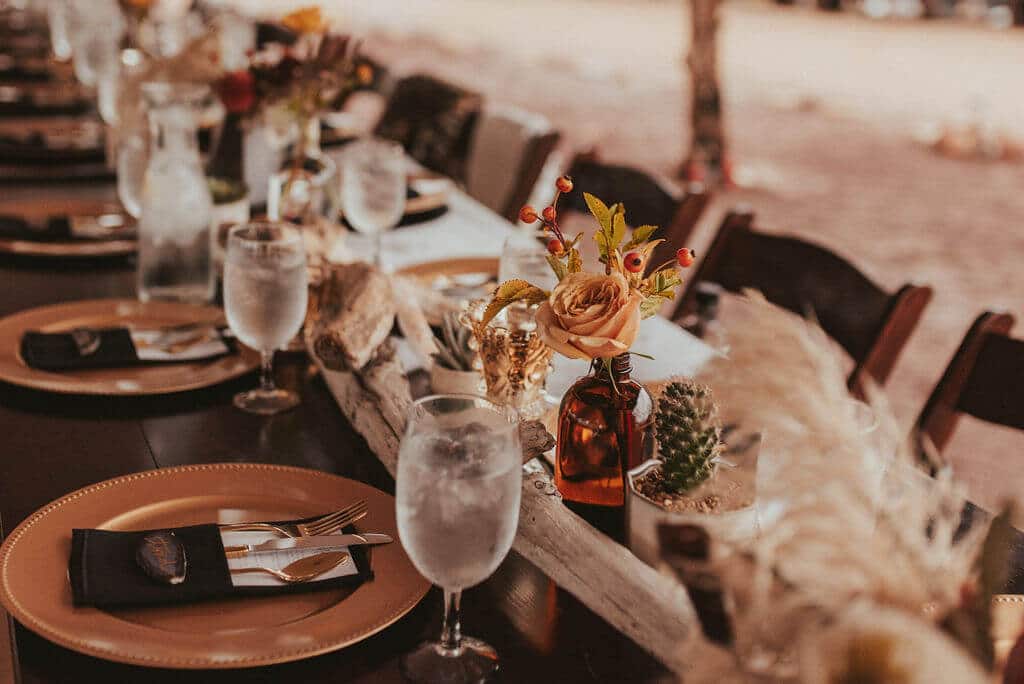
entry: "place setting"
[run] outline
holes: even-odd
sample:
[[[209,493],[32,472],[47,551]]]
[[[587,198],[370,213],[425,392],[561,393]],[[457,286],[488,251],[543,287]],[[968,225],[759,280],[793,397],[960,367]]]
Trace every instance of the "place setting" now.
[[[349,479],[303,469],[251,464],[223,464],[163,469],[103,482],[58,500],[11,532],[0,553],[0,586],[4,606],[24,624],[64,647],[106,659],[147,666],[192,669],[250,667],[310,657],[360,641],[400,618],[421,600],[428,588],[399,545],[393,497]]]
[[[134,253],[136,248],[136,221],[116,202],[84,199],[64,199],[41,206],[37,203],[24,201],[0,201],[0,253],[38,257],[76,258],[119,257]]]
[[[429,21],[391,2],[339,10],[328,3],[253,11],[246,3],[157,0],[0,0],[0,178],[12,192],[0,199],[0,402],[0,618],[0,681],[380,681],[428,684],[541,681],[851,684],[1024,684],[1024,549],[1009,438],[1019,432],[1024,349],[1012,312],[964,309],[1007,272],[998,258],[967,270],[974,238],[949,239],[942,221],[968,214],[932,190],[956,169],[981,179],[963,206],[1005,185],[1013,145],[937,165],[877,134],[880,113],[947,106],[924,82],[900,91],[872,80],[875,101],[854,116],[835,103],[861,97],[868,36],[913,62],[919,26],[908,17],[881,31],[854,10],[881,22],[881,6],[803,8],[690,3],[680,60],[678,6],[603,3],[563,0],[544,9],[437,0]],[[794,68],[784,60],[756,58],[758,93],[715,55],[775,54],[776,33],[829,67],[841,57],[852,78],[827,81],[807,69],[794,107],[776,91]],[[577,49],[603,35],[634,49],[625,81],[614,58]],[[970,13],[951,6],[928,45],[975,41],[952,26]],[[977,149],[1008,139],[974,104]],[[968,222],[1001,255],[1014,256],[1009,233],[986,234],[984,211]],[[894,201],[891,169],[920,180],[909,202]],[[787,158],[786,178],[749,164]],[[772,27],[753,48],[742,37],[765,21]],[[865,170],[853,153],[893,162]],[[943,99],[964,94],[956,78],[945,81]],[[901,206],[900,227],[874,206]],[[488,50],[465,43],[468,25]],[[836,51],[813,50],[821,33]],[[852,204],[848,188],[873,190]],[[999,205],[1012,219],[1012,192]]]

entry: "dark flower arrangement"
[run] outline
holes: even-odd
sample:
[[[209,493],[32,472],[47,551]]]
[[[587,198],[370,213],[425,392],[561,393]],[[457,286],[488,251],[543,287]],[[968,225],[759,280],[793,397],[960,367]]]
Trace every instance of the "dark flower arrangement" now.
[[[273,43],[251,56],[248,69],[226,73],[218,84],[218,92],[227,110],[232,113],[244,115],[259,113],[272,106],[284,106],[299,122],[306,121],[322,112],[338,109],[350,94],[373,83],[374,71],[370,64],[357,56],[358,44],[351,36],[330,32],[318,8],[305,8],[288,14],[281,21],[281,25],[297,37],[292,45]]]

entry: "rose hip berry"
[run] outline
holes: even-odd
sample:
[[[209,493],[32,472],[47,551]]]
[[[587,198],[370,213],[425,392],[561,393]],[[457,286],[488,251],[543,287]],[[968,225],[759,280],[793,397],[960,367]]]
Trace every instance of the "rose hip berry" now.
[[[624,268],[631,273],[638,273],[643,269],[644,263],[643,257],[639,252],[631,251],[624,256]]]
[[[542,213],[542,217],[545,222],[552,223],[556,220],[556,210],[554,206],[548,206],[543,209]]]
[[[691,266],[694,262],[695,258],[695,254],[693,250],[689,248],[682,248],[677,251],[676,255],[677,261],[681,267],[685,268]]]
[[[524,223],[534,223],[539,219],[536,211],[531,205],[524,205],[519,212],[519,220]]]
[[[551,238],[547,243],[547,248],[550,253],[557,256],[564,252],[564,247],[561,241],[556,238]]]
[[[557,190],[562,193],[568,193],[572,191],[573,187],[573,183],[570,177],[566,175],[563,175],[556,180],[555,185]]]

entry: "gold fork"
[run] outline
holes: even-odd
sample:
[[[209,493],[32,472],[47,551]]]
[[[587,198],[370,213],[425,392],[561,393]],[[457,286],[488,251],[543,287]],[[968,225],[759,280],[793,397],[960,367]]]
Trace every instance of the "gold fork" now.
[[[366,501],[360,500],[344,508],[311,521],[292,525],[277,525],[257,522],[221,524],[219,528],[223,531],[266,531],[273,532],[285,537],[304,537],[328,534],[365,517],[368,511]]]

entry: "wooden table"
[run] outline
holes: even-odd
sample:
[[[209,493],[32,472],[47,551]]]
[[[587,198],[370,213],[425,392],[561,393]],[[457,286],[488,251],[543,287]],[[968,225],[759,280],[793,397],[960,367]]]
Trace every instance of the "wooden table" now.
[[[305,357],[281,358],[278,381],[300,389],[303,403],[301,409],[267,419],[244,414],[230,404],[232,394],[255,383],[254,375],[215,388],[173,396],[138,399],[68,397],[36,392],[0,384],[0,434],[4,435],[0,458],[0,520],[6,533],[44,504],[72,490],[125,473],[192,463],[239,461],[275,463],[318,469],[363,481],[392,492],[394,482],[346,422],[319,377],[311,374]],[[467,633],[479,635],[498,647],[504,661],[504,681],[654,681],[665,673],[659,664],[524,560],[512,554],[493,578],[466,593],[464,623]],[[188,673],[189,682],[284,682],[401,681],[397,665],[399,655],[438,633],[441,614],[440,594],[433,589],[420,606],[392,627],[351,648],[297,663],[249,670]],[[128,260],[79,263],[0,258],[0,316],[49,303],[104,297],[133,297],[134,269]],[[58,647],[15,624],[11,631],[15,679],[25,684],[72,681],[147,682],[181,681],[182,672],[127,667],[89,657]],[[0,649],[4,646],[5,629],[0,630]]]

